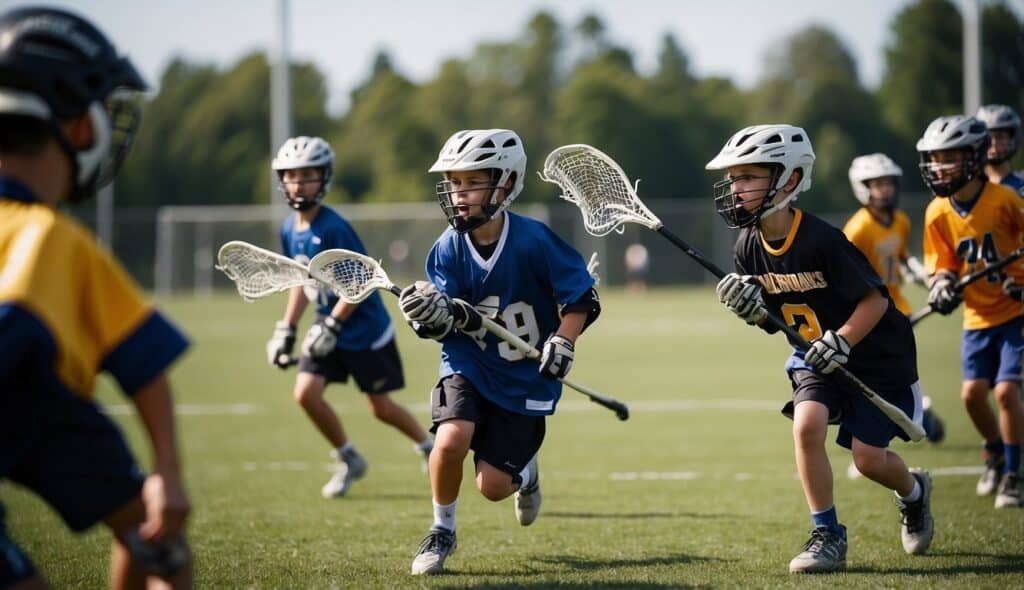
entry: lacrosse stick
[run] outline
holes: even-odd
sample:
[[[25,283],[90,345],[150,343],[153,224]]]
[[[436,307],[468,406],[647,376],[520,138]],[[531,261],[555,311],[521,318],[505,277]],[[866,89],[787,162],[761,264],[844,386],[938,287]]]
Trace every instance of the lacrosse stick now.
[[[224,273],[235,283],[241,297],[248,302],[299,286],[309,286],[317,284],[308,274],[308,269],[305,265],[284,256],[242,241],[229,241],[219,249],[216,268]]]
[[[562,198],[575,204],[582,213],[586,230],[593,235],[600,237],[615,231],[622,232],[624,223],[635,223],[659,233],[718,278],[724,277],[726,273],[698,250],[665,228],[660,219],[645,206],[619,165],[603,152],[589,145],[575,144],[560,147],[551,152],[545,161],[541,179],[558,185],[563,192]],[[883,399],[866,384],[841,365],[837,371],[901,428],[915,442],[926,436],[924,430],[897,407]],[[767,314],[768,321],[788,336],[802,350],[806,351],[810,345],[798,332],[772,313]]]
[[[331,249],[318,254],[310,261],[309,272],[312,277],[329,285],[342,299],[354,303],[361,302],[377,289],[387,290],[398,297],[402,290],[393,284],[377,260],[368,256],[342,249]],[[482,324],[485,329],[521,352],[530,359],[539,360],[542,354],[527,342],[486,316],[481,315]],[[588,387],[566,379],[559,379],[564,384],[586,396],[596,403],[613,411],[620,420],[628,420],[629,412],[627,406],[619,401],[604,395]]]
[[[294,260],[268,250],[263,249],[243,241],[231,241],[224,244],[219,250],[216,268],[226,274],[235,284],[241,297],[248,302],[296,287],[316,285],[316,281],[310,278],[306,266]],[[280,362],[286,367],[294,366],[299,362],[297,358],[281,354]]]
[[[1024,246],[1013,251],[1003,258],[981,269],[964,276],[953,286],[953,290],[957,293],[961,293],[967,286],[998,271],[1024,256]],[[935,310],[927,305],[910,315],[910,324],[915,325],[920,321],[932,314]]]

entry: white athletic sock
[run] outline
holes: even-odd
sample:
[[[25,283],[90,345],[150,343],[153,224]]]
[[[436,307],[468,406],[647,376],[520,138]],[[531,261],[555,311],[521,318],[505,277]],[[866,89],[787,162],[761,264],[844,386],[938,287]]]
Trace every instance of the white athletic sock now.
[[[421,451],[425,451],[432,448],[434,443],[432,438],[428,437],[416,444],[416,448]]]
[[[519,489],[522,489],[530,484],[530,480],[531,474],[529,466],[525,466],[519,474],[521,481]]]
[[[433,528],[441,527],[449,531],[455,531],[456,523],[456,513],[457,499],[450,504],[444,505],[439,504],[432,499],[434,518]]]
[[[912,491],[906,497],[900,496],[898,492],[896,492],[896,496],[904,503],[911,503],[916,502],[921,499],[922,493],[922,489],[918,479],[914,476],[914,487]]]
[[[338,446],[337,452],[339,459],[345,455],[345,454],[350,453],[355,451],[354,447],[350,441],[339,447]]]

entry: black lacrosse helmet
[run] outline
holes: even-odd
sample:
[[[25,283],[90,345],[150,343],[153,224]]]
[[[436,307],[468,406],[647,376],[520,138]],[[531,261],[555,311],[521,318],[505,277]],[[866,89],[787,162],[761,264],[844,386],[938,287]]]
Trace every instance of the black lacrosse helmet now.
[[[0,115],[33,117],[47,121],[56,139],[71,161],[73,176],[71,201],[82,200],[112,180],[129,148],[140,119],[137,101],[147,86],[133,64],[125,57],[119,54],[105,35],[84,18],[65,10],[47,7],[24,7],[0,14]],[[87,113],[93,118],[94,144],[87,149],[73,148],[60,129],[60,123]]]

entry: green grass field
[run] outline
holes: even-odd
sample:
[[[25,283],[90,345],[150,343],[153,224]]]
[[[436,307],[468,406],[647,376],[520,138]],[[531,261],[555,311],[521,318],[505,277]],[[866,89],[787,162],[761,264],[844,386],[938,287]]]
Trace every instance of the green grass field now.
[[[895,443],[908,463],[933,470],[936,537],[928,556],[906,556],[900,546],[898,516],[891,493],[864,479],[847,480],[848,453],[831,443],[839,516],[851,532],[847,574],[795,579],[787,573],[788,560],[800,550],[811,525],[793,462],[790,423],[777,412],[791,392],[782,368],[788,349],[783,339],[749,328],[720,308],[710,288],[630,294],[604,289],[604,316],[580,341],[573,378],[630,403],[633,417],[626,423],[567,388],[541,453],[544,508],[536,524],[524,529],[515,522],[511,500],[492,504],[476,493],[471,476],[466,477],[458,511],[460,549],[447,561],[450,574],[426,580],[408,575],[412,555],[431,522],[429,486],[410,441],[373,419],[362,396],[349,386],[334,386],[328,393],[355,444],[371,462],[370,472],[343,500],[325,501],[318,491],[328,477],[328,448],[290,396],[292,374],[267,367],[262,349],[285,302],[280,297],[249,305],[226,293],[210,299],[179,298],[161,303],[191,334],[195,346],[173,372],[189,490],[194,507],[190,528],[198,588],[567,588],[800,587],[1024,588],[1024,511],[994,511],[991,500],[973,494],[980,458],[978,439],[959,404],[959,316],[927,319],[917,330],[922,384],[947,424],[947,438],[941,445]],[[99,588],[105,584],[110,536],[102,528],[78,537],[68,532],[53,512],[33,496],[7,483],[0,486],[9,530],[56,588]],[[429,390],[435,381],[438,347],[399,326],[408,387],[396,397],[426,423]],[[100,397],[124,426],[139,457],[148,462],[147,442],[124,400],[104,380]],[[923,294],[915,289],[910,295],[919,305]]]

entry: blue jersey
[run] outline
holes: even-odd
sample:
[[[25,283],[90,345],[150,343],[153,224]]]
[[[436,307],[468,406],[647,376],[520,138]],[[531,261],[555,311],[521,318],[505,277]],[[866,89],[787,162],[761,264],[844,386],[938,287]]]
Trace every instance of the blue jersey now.
[[[1001,179],[1000,184],[1007,186],[1014,190],[1019,196],[1024,197],[1024,176],[1019,172],[1010,171],[1006,176]]]
[[[317,254],[328,249],[346,249],[366,255],[365,248],[351,225],[334,210],[326,206],[321,206],[316,216],[306,228],[300,230],[296,229],[297,213],[288,217],[282,225],[280,238],[284,255],[306,264]],[[343,324],[343,328],[337,340],[337,348],[354,351],[381,348],[393,338],[394,328],[379,294],[375,292],[362,302]],[[338,298],[326,285],[318,289],[306,288],[306,297],[316,304],[318,315],[327,316],[338,302]]]
[[[460,234],[449,228],[440,237],[429,252],[426,264],[427,275],[440,291],[473,304],[482,314],[494,318],[535,347],[543,343],[560,325],[559,306],[577,302],[589,292],[594,282],[581,255],[541,222],[506,212],[505,224],[495,249],[488,261],[482,258],[472,244],[468,234]],[[526,415],[548,415],[553,413],[561,392],[561,382],[541,377],[536,361],[530,360],[513,347],[482,329],[470,334],[456,333],[443,340],[440,377],[458,373],[469,379],[484,397],[507,410]]]

